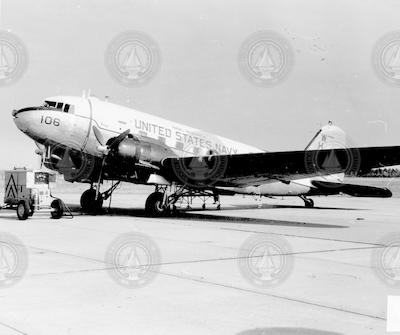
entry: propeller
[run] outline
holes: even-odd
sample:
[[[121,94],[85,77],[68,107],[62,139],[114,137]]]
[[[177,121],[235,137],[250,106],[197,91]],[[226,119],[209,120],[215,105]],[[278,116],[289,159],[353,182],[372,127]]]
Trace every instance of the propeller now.
[[[125,131],[120,134],[110,142],[109,143],[110,140],[105,143],[104,137],[100,130],[94,125],[93,125],[92,129],[97,141],[100,144],[97,149],[103,153],[103,157],[99,174],[98,183],[100,183],[102,176],[102,174],[107,157],[111,150],[113,150],[118,147],[119,144],[129,135],[130,131],[130,129],[125,130]],[[98,196],[98,192],[96,195],[96,200]]]
[[[129,135],[130,131],[130,129],[128,129],[123,132],[113,139],[111,142],[109,141],[106,142],[103,135],[99,129],[94,125],[92,128],[94,133],[95,137],[99,144],[98,149],[99,151],[103,152],[103,154],[107,156],[110,151],[116,149],[121,142]]]
[[[130,129],[128,129],[119,135],[110,143],[108,145],[109,150],[113,150],[114,149],[129,135],[130,131]]]
[[[130,129],[128,129],[123,132],[116,137],[112,139],[110,139],[106,142],[102,133],[94,124],[92,128],[95,137],[99,144],[100,145],[96,148],[103,153],[103,157],[101,170],[101,172],[103,168],[106,160],[110,151],[117,149],[119,144],[130,134]],[[143,168],[147,168],[153,170],[159,170],[159,167],[143,160],[139,160],[135,165]],[[134,135],[130,135],[138,140],[140,139]]]

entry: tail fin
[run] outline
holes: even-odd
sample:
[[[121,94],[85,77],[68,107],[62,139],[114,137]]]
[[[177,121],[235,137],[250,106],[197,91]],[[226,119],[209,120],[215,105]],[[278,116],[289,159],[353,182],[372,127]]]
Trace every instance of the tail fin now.
[[[346,135],[344,131],[340,128],[336,126],[330,121],[327,125],[321,128],[315,135],[306,147],[304,151],[315,150],[338,149],[342,149],[346,148]],[[343,173],[338,173],[334,174],[328,174],[320,177],[321,180],[333,182],[343,182],[345,174]],[[334,166],[338,163],[335,156],[332,152],[327,158],[321,166]]]
[[[305,150],[313,150],[334,149],[342,149],[346,147],[346,136],[344,131],[340,128],[336,126],[330,121],[327,125],[321,128],[315,135],[306,147]]]

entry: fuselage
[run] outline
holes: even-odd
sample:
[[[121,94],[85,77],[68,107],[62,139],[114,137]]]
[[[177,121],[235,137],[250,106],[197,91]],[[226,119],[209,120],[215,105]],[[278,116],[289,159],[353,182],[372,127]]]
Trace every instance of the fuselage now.
[[[92,97],[57,96],[47,98],[42,105],[24,108],[13,112],[14,121],[19,129],[38,143],[46,146],[46,144],[61,145],[67,148],[90,155],[99,159],[104,156],[104,143],[116,137],[125,131],[130,130],[130,134],[146,139],[154,141],[166,147],[174,155],[179,157],[190,156],[203,156],[215,154],[228,155],[264,152],[261,149],[159,117]],[[289,183],[284,183],[275,179],[259,184],[236,185],[233,189],[234,193],[266,195],[296,195],[307,194],[312,187],[309,178],[293,180]],[[121,180],[143,183],[143,179],[134,180],[130,175],[125,175]],[[331,176],[335,181],[339,181],[343,176]],[[327,176],[317,177],[325,180]],[[98,140],[100,132],[102,139]],[[111,178],[118,178],[116,174]]]
[[[106,141],[111,138],[117,136],[125,130],[130,129],[131,134],[154,139],[163,143],[170,148],[179,156],[203,156],[211,153],[220,154],[233,154],[263,152],[260,149],[232,140],[171,121],[149,114],[91,97],[56,96],[47,98],[42,106],[27,108],[14,112],[14,119],[18,128],[37,142],[53,141],[87,153],[96,156],[102,156],[101,151],[93,130],[93,125],[102,131]]]

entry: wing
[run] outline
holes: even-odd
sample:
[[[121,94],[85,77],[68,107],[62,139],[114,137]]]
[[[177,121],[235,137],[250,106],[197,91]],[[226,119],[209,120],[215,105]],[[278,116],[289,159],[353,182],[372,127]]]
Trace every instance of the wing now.
[[[284,182],[305,177],[326,175],[338,173],[361,174],[368,172],[373,168],[400,164],[400,146],[392,146],[390,147],[374,147],[316,150],[279,152],[272,152],[230,155],[218,155],[201,157],[167,158],[163,160],[160,172],[168,180],[200,187],[213,185],[218,186],[238,186],[248,184],[256,185],[271,179],[280,180]]]

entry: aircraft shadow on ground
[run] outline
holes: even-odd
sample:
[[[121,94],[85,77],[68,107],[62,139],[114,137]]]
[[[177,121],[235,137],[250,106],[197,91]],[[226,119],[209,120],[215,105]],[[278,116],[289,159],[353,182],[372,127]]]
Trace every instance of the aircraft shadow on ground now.
[[[191,210],[178,210],[176,214],[177,215],[162,217],[161,218],[168,221],[177,220],[192,220],[196,221],[219,222],[247,224],[278,226],[299,227],[318,228],[346,228],[349,226],[341,225],[323,224],[313,223],[309,223],[298,221],[289,221],[259,218],[255,218],[238,216],[207,214],[207,210]],[[106,216],[108,215],[138,217],[149,217],[142,208],[121,208],[115,207],[110,209],[105,208],[102,213],[96,214],[96,216]],[[80,213],[80,206],[69,206],[74,215],[79,215]],[[82,215],[92,215],[90,214],[81,214]],[[252,209],[258,210],[253,207]],[[222,209],[219,213],[223,211]]]
[[[344,335],[341,333],[314,329],[304,328],[284,328],[278,327],[276,328],[259,328],[247,330],[240,332],[235,335]]]
[[[321,207],[315,206],[312,208],[306,208],[305,206],[301,205],[269,205],[263,204],[261,208],[260,209],[274,209],[287,208],[295,209],[314,210],[350,210],[348,211],[357,210],[363,210],[361,209],[353,208],[333,207]],[[252,205],[231,205],[230,209],[232,210],[232,206],[234,210],[241,209],[245,209],[243,210],[250,209],[259,209],[256,206]]]

